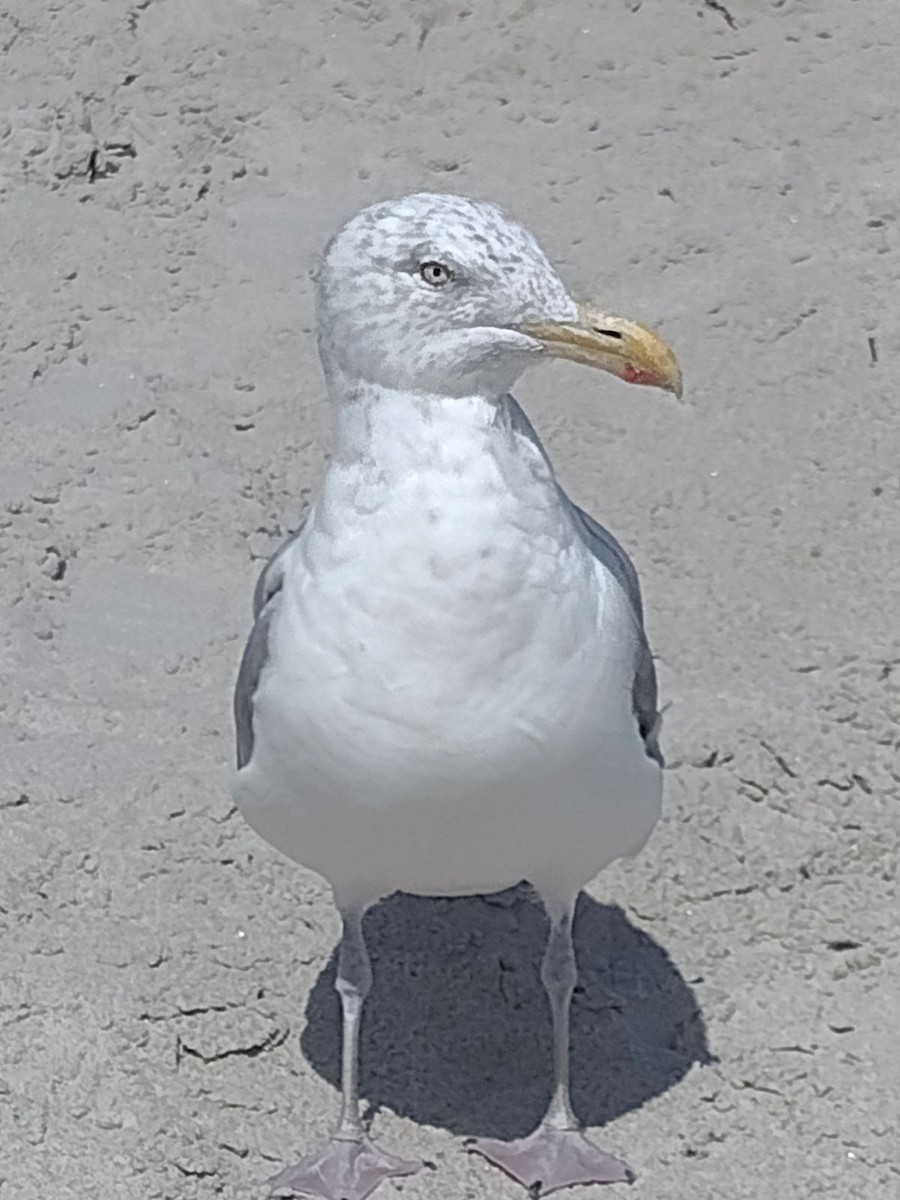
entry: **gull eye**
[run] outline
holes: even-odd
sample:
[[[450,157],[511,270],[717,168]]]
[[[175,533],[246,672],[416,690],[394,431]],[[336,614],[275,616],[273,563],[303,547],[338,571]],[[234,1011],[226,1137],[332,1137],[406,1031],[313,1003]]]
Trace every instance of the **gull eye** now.
[[[442,287],[453,279],[453,273],[450,268],[436,261],[426,261],[420,265],[419,272],[422,279],[432,287]]]

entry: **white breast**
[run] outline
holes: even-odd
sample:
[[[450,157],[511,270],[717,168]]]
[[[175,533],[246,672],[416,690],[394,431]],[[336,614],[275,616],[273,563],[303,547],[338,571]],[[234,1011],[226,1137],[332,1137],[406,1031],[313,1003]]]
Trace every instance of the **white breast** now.
[[[235,796],[249,821],[281,851],[324,874],[335,886],[384,894],[396,889],[439,894],[493,890],[565,865],[579,885],[614,858],[639,848],[657,818],[660,788],[658,768],[646,758],[631,709],[633,627],[619,586],[597,567],[557,500],[552,479],[540,487],[536,467],[519,453],[476,454],[460,445],[466,471],[454,471],[452,441],[444,459],[384,484],[364,469],[333,468],[322,502],[289,554],[282,598],[270,631],[270,657],[254,705],[255,750],[239,777]]]

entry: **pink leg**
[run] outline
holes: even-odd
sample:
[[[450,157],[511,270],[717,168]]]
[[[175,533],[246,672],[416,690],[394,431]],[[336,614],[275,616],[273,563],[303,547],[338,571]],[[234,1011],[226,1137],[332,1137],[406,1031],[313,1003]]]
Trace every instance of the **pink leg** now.
[[[542,979],[551,1005],[554,1043],[554,1092],[546,1114],[537,1129],[525,1138],[507,1142],[493,1139],[475,1139],[470,1148],[486,1158],[539,1197],[567,1186],[633,1182],[633,1173],[625,1163],[603,1152],[583,1135],[572,1112],[569,1095],[569,1018],[571,999],[577,976],[572,934],[574,899],[558,904],[545,896],[550,922],[550,932],[542,969]]]
[[[385,1178],[415,1174],[422,1164],[412,1160],[405,1160],[381,1150],[360,1131],[359,1137],[352,1140],[344,1140],[336,1133],[320,1152],[302,1158],[270,1180],[269,1185],[272,1190],[289,1189],[292,1193],[321,1200],[365,1200]]]
[[[361,909],[342,911],[343,929],[336,986],[341,998],[343,1023],[342,1042],[342,1110],[337,1129],[321,1151],[302,1158],[269,1181],[272,1191],[284,1189],[318,1200],[364,1200],[385,1178],[415,1174],[423,1164],[417,1160],[405,1160],[379,1149],[366,1135],[360,1118],[358,1092],[358,1050],[360,1022],[363,1004],[371,986],[371,968],[362,933]]]

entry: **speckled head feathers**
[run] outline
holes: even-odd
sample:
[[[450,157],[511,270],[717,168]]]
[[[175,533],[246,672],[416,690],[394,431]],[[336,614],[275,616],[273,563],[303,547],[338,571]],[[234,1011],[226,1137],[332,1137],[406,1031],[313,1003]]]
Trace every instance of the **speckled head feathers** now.
[[[532,235],[493,205],[453,195],[420,193],[370,206],[349,221],[328,246],[318,278],[320,346],[326,373],[362,378],[385,385],[426,390],[449,389],[449,394],[479,386],[505,388],[518,375],[538,347],[514,328],[529,321],[566,320],[576,311],[572,300]],[[439,282],[428,281],[426,263]]]

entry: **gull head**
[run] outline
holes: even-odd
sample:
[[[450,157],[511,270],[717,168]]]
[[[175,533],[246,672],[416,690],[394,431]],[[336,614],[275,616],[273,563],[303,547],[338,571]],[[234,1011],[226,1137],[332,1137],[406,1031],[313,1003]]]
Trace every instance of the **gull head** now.
[[[453,195],[420,193],[370,206],[349,221],[329,244],[317,280],[320,351],[327,374],[422,394],[502,396],[527,366],[548,356],[562,357],[603,369],[626,381],[662,388],[681,396],[681,374],[672,352],[653,331],[590,304],[576,304],[532,235],[493,205]]]

